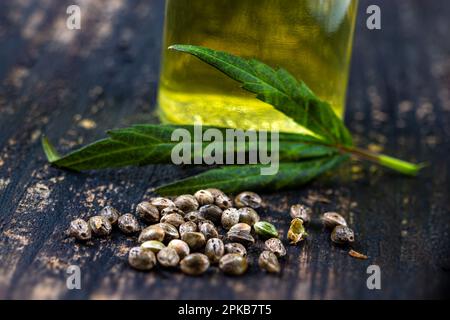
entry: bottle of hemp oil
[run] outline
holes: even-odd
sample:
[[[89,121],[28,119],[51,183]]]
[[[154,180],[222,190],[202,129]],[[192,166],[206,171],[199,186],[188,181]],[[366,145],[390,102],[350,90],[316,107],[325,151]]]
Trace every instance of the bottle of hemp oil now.
[[[197,45],[224,51],[246,58],[255,58],[274,68],[282,67],[304,82],[321,98],[329,102],[337,114],[342,117],[344,112],[354,30],[358,0],[352,0],[176,0],[166,0],[166,9],[162,67],[158,98],[160,116],[164,122],[183,124],[201,123],[205,125],[291,132],[298,132],[302,130],[296,123],[267,104],[256,99],[253,94],[244,91],[237,83],[210,66],[189,55],[168,50],[167,47],[174,44],[186,44]]]

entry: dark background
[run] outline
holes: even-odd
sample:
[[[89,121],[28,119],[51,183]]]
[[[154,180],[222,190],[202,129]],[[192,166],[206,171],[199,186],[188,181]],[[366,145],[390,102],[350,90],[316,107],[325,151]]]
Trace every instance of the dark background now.
[[[163,16],[163,0],[48,1],[7,1],[0,3],[0,298],[69,298],[115,299],[132,298],[156,299],[187,298],[260,299],[439,298],[448,297],[450,292],[450,216],[449,212],[450,98],[450,3],[446,0],[361,1],[348,99],[346,121],[360,144],[411,160],[429,162],[428,166],[416,180],[360,164],[344,167],[340,173],[297,190],[264,195],[266,205],[259,213],[286,233],[289,221],[287,212],[290,204],[305,202],[313,205],[316,217],[325,210],[338,210],[347,218],[357,234],[356,249],[369,255],[367,262],[348,257],[347,250],[331,245],[327,234],[317,222],[311,226],[309,239],[300,247],[289,247],[280,276],[268,276],[257,269],[254,257],[248,274],[240,278],[227,277],[213,270],[201,278],[187,277],[180,273],[161,270],[143,274],[130,269],[126,262],[127,251],[136,242],[118,233],[113,234],[112,239],[96,240],[87,245],[78,245],[63,235],[69,221],[80,216],[89,217],[105,204],[112,204],[124,212],[131,211],[140,200],[152,196],[151,188],[190,174],[190,170],[172,166],[157,166],[78,174],[64,172],[47,166],[39,141],[41,134],[46,134],[63,152],[102,137],[106,129],[142,122],[157,122],[154,108],[157,85]],[[365,10],[369,4],[379,4],[382,9],[382,31],[369,31],[365,26]],[[65,27],[67,5],[78,3],[82,9],[82,31],[69,31]],[[366,286],[366,268],[372,264],[380,265],[382,275],[382,291],[369,291]],[[80,265],[82,274],[82,290],[66,290],[66,268],[71,264]]]

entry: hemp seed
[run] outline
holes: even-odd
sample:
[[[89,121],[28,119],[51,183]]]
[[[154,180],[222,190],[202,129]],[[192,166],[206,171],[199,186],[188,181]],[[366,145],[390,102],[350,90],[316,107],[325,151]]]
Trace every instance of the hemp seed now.
[[[205,248],[205,254],[209,259],[212,264],[215,264],[219,262],[219,261],[225,253],[225,249],[223,241],[217,238],[212,238],[207,241]]]
[[[159,197],[151,199],[150,203],[154,206],[160,211],[168,207],[175,207],[175,203],[171,200],[167,198]]]
[[[107,206],[100,210],[99,215],[105,217],[109,221],[111,225],[113,225],[117,224],[118,219],[120,215],[119,211],[114,208],[110,206]]]
[[[151,241],[145,241],[145,242],[141,244],[140,248],[146,251],[150,251],[156,254],[157,253],[161,250],[166,247],[162,242],[154,240],[149,240]]]
[[[279,273],[281,268],[277,257],[273,252],[269,251],[263,251],[260,255],[258,261],[260,268],[270,273]]]
[[[199,205],[202,206],[207,205],[214,204],[215,199],[214,195],[210,192],[206,190],[198,190],[194,195]]]
[[[160,215],[157,207],[148,202],[145,201],[140,203],[136,206],[136,214],[147,223],[155,223],[159,222]]]
[[[248,265],[247,258],[239,254],[226,254],[220,259],[219,264],[219,268],[225,273],[230,275],[234,275],[236,276],[241,275],[247,271]]]
[[[222,210],[222,209],[215,205],[206,205],[201,207],[200,206],[199,212],[200,216],[204,219],[211,220],[212,222],[217,224],[220,223],[223,211]]]
[[[165,232],[163,228],[162,228],[158,225],[152,225],[142,230],[138,238],[138,242],[141,243],[152,240],[163,241],[165,236]]]
[[[239,223],[239,218],[240,214],[238,210],[235,208],[231,208],[224,210],[221,217],[221,223],[224,228],[228,230],[233,226]]]
[[[72,221],[71,221],[68,232],[70,236],[71,236],[81,241],[86,241],[92,238],[92,233],[90,227],[88,223],[82,219],[76,219]]]
[[[162,223],[167,223],[172,225],[178,228],[181,225],[185,222],[183,216],[177,213],[171,213],[163,216],[160,221]]]
[[[169,242],[168,247],[174,249],[177,253],[180,259],[182,259],[188,255],[190,254],[190,249],[187,243],[183,241],[178,239],[174,239]]]
[[[354,233],[353,230],[346,226],[341,225],[337,225],[334,229],[331,234],[331,239],[334,243],[339,244],[353,243],[355,239]]]
[[[244,257],[248,256],[247,255],[247,251],[245,247],[242,244],[234,242],[235,243],[227,243],[225,246],[225,253],[229,254],[230,253],[238,254]]]
[[[199,205],[199,204],[194,196],[190,195],[182,195],[177,197],[174,201],[176,207],[183,211],[183,212],[187,213],[198,209]]]
[[[344,217],[343,217],[339,214],[335,212],[326,212],[328,213],[324,213],[321,219],[326,228],[333,229],[337,226],[341,225],[342,226],[347,226],[347,223]]]
[[[156,259],[155,254],[151,251],[145,250],[140,247],[133,247],[129,252],[128,257],[128,261],[130,265],[134,268],[138,270],[147,271],[152,269],[156,264]]]
[[[276,238],[272,238],[265,241],[265,245],[264,246],[265,250],[272,252],[278,257],[282,257],[286,255],[286,249],[280,239]]]
[[[239,194],[235,197],[235,206],[238,208],[249,207],[255,209],[259,208],[262,204],[262,200],[260,196],[253,192],[247,191]]]
[[[181,236],[185,233],[188,232],[195,232],[198,230],[197,225],[196,223],[192,221],[188,221],[179,226],[179,232]]]
[[[311,219],[312,210],[308,207],[304,205],[300,204],[297,204],[290,207],[290,215],[292,219],[298,218],[302,220],[305,224],[310,223]]]
[[[205,237],[202,233],[198,232],[187,232],[183,234],[181,239],[187,243],[192,251],[196,251],[204,247],[206,243],[206,241]]]
[[[253,226],[256,222],[260,221],[260,217],[259,216],[255,210],[249,207],[245,207],[238,210],[239,212],[239,222],[247,223],[248,225]]]
[[[121,231],[126,234],[131,234],[139,232],[141,228],[140,227],[139,223],[135,216],[131,214],[125,214],[121,216],[120,216],[118,220],[118,226]]]
[[[175,249],[168,247],[166,247],[162,249],[157,253],[157,259],[160,265],[164,267],[175,267],[179,264],[180,259]]]
[[[208,269],[210,265],[209,259],[206,255],[199,253],[192,253],[194,254],[190,254],[183,259],[180,263],[180,267],[183,273],[190,275],[195,276],[205,273]]]
[[[112,231],[112,227],[108,219],[102,216],[93,216],[88,220],[89,227],[93,234],[100,237],[110,235]]]

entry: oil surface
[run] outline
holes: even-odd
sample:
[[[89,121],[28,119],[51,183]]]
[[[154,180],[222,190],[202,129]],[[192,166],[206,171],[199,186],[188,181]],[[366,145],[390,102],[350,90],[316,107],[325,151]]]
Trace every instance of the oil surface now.
[[[342,117],[345,109],[346,94],[357,4],[357,0],[199,0],[192,1],[180,0],[167,0],[164,42],[164,48],[174,44],[186,44],[199,45],[236,54],[242,57],[259,59],[272,67],[283,67],[299,79],[303,80],[319,97],[330,102],[336,113]],[[296,132],[302,130],[293,121],[270,106],[258,100],[251,94],[240,88],[238,83],[228,78],[215,69],[189,55],[164,49],[163,53],[163,64],[161,75],[158,101],[161,118],[166,121],[181,124],[201,123],[208,125],[286,131]]]

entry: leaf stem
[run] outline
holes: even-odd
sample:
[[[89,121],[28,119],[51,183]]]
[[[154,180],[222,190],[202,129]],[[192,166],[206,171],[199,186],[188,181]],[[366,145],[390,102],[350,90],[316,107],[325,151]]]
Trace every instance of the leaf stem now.
[[[416,176],[421,169],[426,166],[423,164],[416,164],[385,155],[371,152],[370,151],[355,147],[340,146],[339,149],[345,153],[349,153],[353,156],[357,158],[366,160],[394,170],[404,174],[412,176]]]

